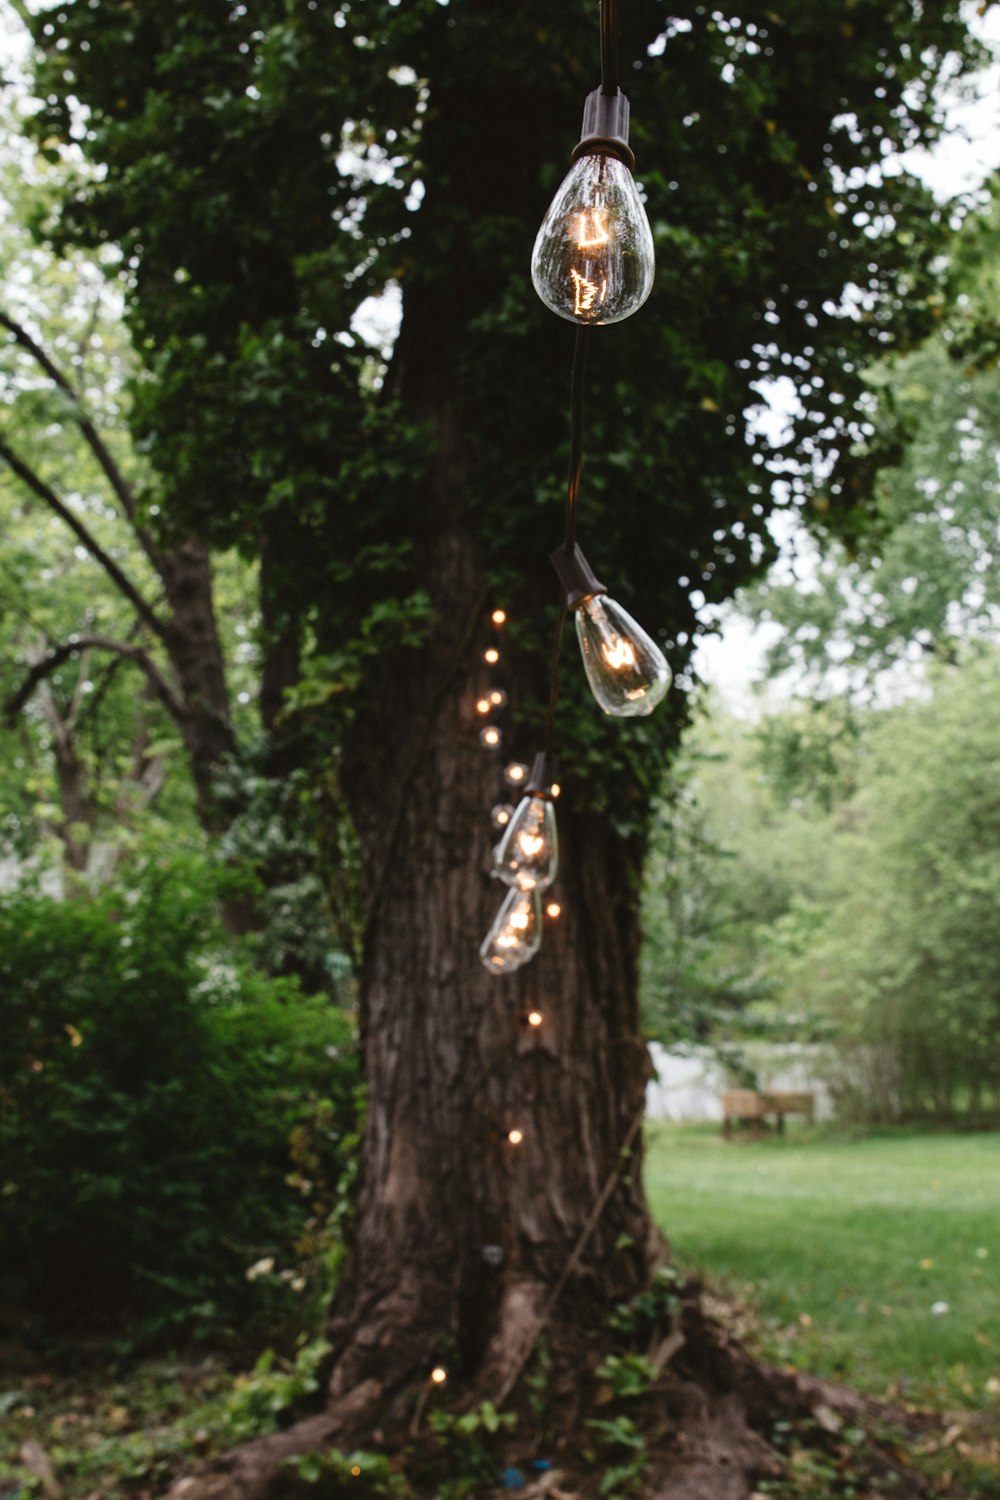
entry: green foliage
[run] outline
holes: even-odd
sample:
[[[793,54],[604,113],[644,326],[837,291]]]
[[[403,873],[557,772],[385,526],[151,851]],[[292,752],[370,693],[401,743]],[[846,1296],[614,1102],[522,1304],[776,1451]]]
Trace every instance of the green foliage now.
[[[513,706],[526,742],[538,735],[551,608],[540,609],[545,546],[525,569],[525,534],[557,537],[566,441],[567,336],[537,303],[524,270],[532,236],[559,175],[597,65],[594,15],[585,1],[542,0],[528,11],[431,0],[335,8],[294,0],[219,11],[153,0],[96,14],[86,0],[71,0],[34,18],[40,107],[34,127],[47,152],[74,146],[95,167],[38,223],[59,243],[103,246],[125,271],[127,315],[143,370],[131,385],[133,435],[158,476],[167,523],[268,558],[268,593],[308,649],[298,706],[316,715],[322,739],[388,738],[399,704],[385,682],[437,671],[425,608],[446,628],[455,602],[441,540],[455,538],[528,629],[510,634],[513,677],[536,686]],[[659,0],[637,0],[623,20],[622,61],[660,264],[646,313],[602,346],[590,404],[581,527],[627,605],[658,628],[683,684],[702,600],[725,599],[773,549],[764,522],[774,503],[807,502],[822,473],[824,514],[850,534],[862,530],[869,470],[893,444],[860,456],[859,438],[877,435],[863,405],[864,369],[894,341],[908,342],[931,326],[940,300],[933,267],[948,224],[923,186],[885,161],[938,132],[933,83],[946,65],[958,73],[979,58],[956,8],[864,0],[740,6],[739,15],[688,5],[668,21]],[[644,832],[647,803],[683,721],[683,705],[645,725],[607,726],[574,691],[563,712],[568,795],[610,814],[623,837]],[[351,323],[364,298],[390,286],[401,289],[404,327],[389,371]],[[746,425],[763,379],[787,375],[804,399],[789,442],[772,445]],[[346,642],[373,642],[376,658],[363,673]],[[511,137],[507,122],[520,111],[540,127]],[[438,460],[460,432],[461,460]],[[864,317],[848,310],[862,288]]]
[[[234,1444],[267,1434],[279,1426],[282,1417],[320,1389],[322,1368],[332,1348],[323,1338],[310,1342],[302,1342],[293,1361],[281,1360],[271,1348],[259,1356],[251,1372],[236,1377],[225,1405],[226,1435]]]
[[[632,1420],[624,1415],[608,1419],[590,1418],[585,1425],[596,1434],[601,1450],[612,1460],[604,1470],[598,1492],[612,1500],[617,1496],[637,1494],[646,1474],[648,1463],[645,1437]]]
[[[843,798],[853,773],[854,730],[847,734],[833,710],[771,715],[755,726],[712,705],[692,727],[671,776],[668,795],[658,808],[647,871],[643,912],[642,998],[646,1025],[663,1043],[717,1042],[743,1034],[808,1033],[816,1029],[815,1007],[776,1005],[782,973],[774,951],[782,925],[809,903],[823,903],[835,887],[836,848],[831,835],[833,797]]]
[[[656,1369],[649,1358],[639,1353],[630,1352],[619,1355],[609,1355],[596,1370],[597,1377],[608,1382],[615,1397],[622,1399],[635,1398],[644,1395],[650,1384],[656,1377]]]
[[[395,1471],[391,1460],[383,1454],[362,1450],[344,1453],[335,1450],[307,1454],[288,1463],[300,1479],[311,1485],[318,1485],[333,1497],[343,1493],[341,1485],[350,1484],[350,1495],[399,1497],[404,1500],[414,1494],[405,1476]]]
[[[293,981],[265,980],[216,929],[219,879],[198,862],[146,860],[131,867],[127,887],[60,904],[23,888],[0,897],[0,968],[5,998],[0,1024],[0,1181],[3,1198],[2,1294],[5,1303],[75,1328],[115,1331],[129,1318],[145,1338],[234,1330],[251,1337],[283,1319],[300,1323],[312,1298],[326,1291],[328,1246],[320,1229],[334,1202],[353,1119],[354,1066],[349,1025],[324,999],[303,997]]]
[[[464,1494],[473,1494],[475,1484],[489,1484],[496,1481],[500,1467],[496,1455],[496,1437],[503,1433],[509,1433],[518,1424],[513,1412],[499,1412],[490,1400],[482,1402],[467,1412],[450,1412],[440,1407],[427,1418],[427,1427],[441,1439],[441,1448],[436,1459],[442,1478],[460,1475],[468,1488],[451,1491],[455,1500]]]
[[[648,1335],[651,1330],[675,1313],[680,1304],[679,1293],[683,1285],[684,1277],[674,1265],[668,1263],[658,1268],[649,1286],[628,1302],[620,1304],[613,1311],[610,1321],[611,1327],[627,1335]]]
[[[865,537],[851,545],[830,544],[821,556],[810,555],[799,578],[783,570],[745,595],[743,607],[754,617],[779,623],[783,633],[769,652],[769,674],[793,670],[805,686],[828,693],[842,691],[845,682],[859,695],[904,663],[912,672],[921,659],[951,660],[967,641],[993,637],[1000,605],[1000,551],[997,534],[1000,374],[995,353],[996,248],[1000,237],[1000,204],[994,179],[985,211],[970,218],[950,249],[950,299],[933,334],[913,353],[881,360],[867,370],[868,404],[876,425],[892,425],[902,437],[895,462],[880,473],[872,491],[872,521]]]
[[[840,900],[824,913],[785,970],[787,991],[806,996],[838,1022],[845,1059],[841,1085],[844,1107],[869,1118],[995,1116],[1000,1109],[1000,1057],[995,976],[1000,962],[1000,811],[993,768],[1000,725],[1000,684],[994,652],[985,652],[931,676],[932,697],[915,699],[873,718],[856,795],[840,835],[845,858]]]
[[[707,1275],[732,1309],[731,1325],[770,1363],[794,1366],[886,1399],[949,1412],[962,1404],[995,1415],[1000,1400],[995,1329],[1000,1325],[1000,1266],[995,1243],[995,1200],[1000,1188],[1000,1134],[884,1130],[869,1135],[791,1126],[786,1137],[727,1144],[717,1126],[661,1127],[650,1134],[646,1180],[655,1218],[669,1232],[680,1263]]]

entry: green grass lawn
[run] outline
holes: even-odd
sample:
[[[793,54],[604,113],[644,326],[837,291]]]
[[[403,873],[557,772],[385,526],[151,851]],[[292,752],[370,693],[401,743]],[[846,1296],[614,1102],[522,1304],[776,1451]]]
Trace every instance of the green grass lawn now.
[[[646,1180],[651,1205],[682,1266],[701,1271],[724,1292],[746,1300],[754,1310],[767,1356],[874,1392],[942,1406],[1000,1406],[1000,1134],[891,1134],[854,1139],[790,1127],[785,1139],[723,1141],[718,1128],[658,1125],[649,1132]]]

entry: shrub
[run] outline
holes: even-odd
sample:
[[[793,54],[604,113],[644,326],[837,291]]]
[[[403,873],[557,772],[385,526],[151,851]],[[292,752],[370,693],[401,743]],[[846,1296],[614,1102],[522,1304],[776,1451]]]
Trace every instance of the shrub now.
[[[353,1139],[355,1078],[350,1022],[322,997],[304,997],[294,981],[262,977],[218,930],[218,877],[196,862],[137,866],[129,887],[59,903],[27,889],[0,896],[0,1305],[31,1313],[43,1326],[106,1333],[129,1320],[147,1340],[170,1332],[262,1327],[304,1296],[327,1243],[316,1230],[329,1214]],[[300,1261],[306,1247],[314,1263],[303,1270]]]

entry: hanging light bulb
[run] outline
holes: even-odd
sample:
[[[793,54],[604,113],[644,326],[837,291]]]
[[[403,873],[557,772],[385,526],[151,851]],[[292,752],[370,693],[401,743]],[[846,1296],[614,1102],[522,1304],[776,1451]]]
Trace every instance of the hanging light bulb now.
[[[480,742],[485,748],[492,749],[499,748],[502,743],[502,732],[495,726],[490,725],[480,731]]]
[[[598,88],[586,99],[581,139],[573,154],[574,165],[558,190],[537,234],[531,261],[531,277],[538,295],[553,312],[577,324],[608,324],[620,321],[638,310],[650,294],[654,270],[654,247],[648,220],[633,177],[634,157],[627,144],[629,112],[628,100],[620,90],[608,95]]]
[[[496,647],[489,647],[483,653],[483,659],[489,665],[496,665],[500,659],[500,653]]]
[[[495,626],[500,627],[505,623],[507,618],[506,613],[503,609],[498,608],[493,611],[491,615],[491,621]]]
[[[524,785],[529,775],[529,768],[525,763],[517,762],[512,762],[507,765],[504,773],[505,779],[510,786],[519,787]]]
[[[509,697],[504,689],[493,689],[488,695],[488,702],[491,708],[500,708],[505,707]]]
[[[489,714],[493,706],[490,697],[486,696],[477,700],[476,706],[476,710],[479,715],[484,716]]]
[[[551,758],[542,753],[536,757],[525,789],[527,793],[519,805],[494,853],[493,862],[494,873],[506,883],[523,891],[542,891],[554,882],[558,866],[558,845],[555,814],[549,790],[555,766]]]
[[[671,671],[659,647],[619,604],[609,598],[605,587],[596,578],[579,548],[575,544],[571,550],[561,547],[550,556],[567,592],[567,606],[575,613],[577,635],[589,684],[596,700],[605,713],[618,717],[645,716],[664,698],[671,681]]]
[[[537,1010],[530,1010],[525,1017],[526,1024],[533,1028],[541,1027],[544,1019],[542,1013]]]
[[[480,957],[486,969],[495,974],[509,974],[535,956],[541,943],[541,921],[540,898],[536,892],[524,892],[515,888],[508,893],[480,949]]]

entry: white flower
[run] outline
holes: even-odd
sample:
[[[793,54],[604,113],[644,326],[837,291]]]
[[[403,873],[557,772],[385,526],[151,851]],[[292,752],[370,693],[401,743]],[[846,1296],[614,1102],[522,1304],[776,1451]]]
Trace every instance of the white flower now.
[[[948,1313],[950,1309],[949,1304],[944,1301],[937,1301],[930,1307],[931,1315],[940,1316]]]

